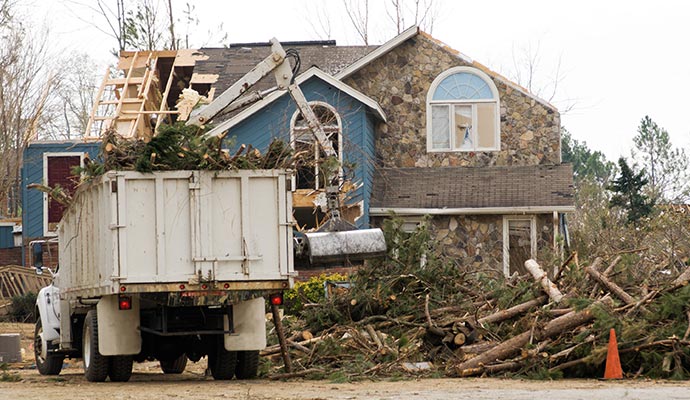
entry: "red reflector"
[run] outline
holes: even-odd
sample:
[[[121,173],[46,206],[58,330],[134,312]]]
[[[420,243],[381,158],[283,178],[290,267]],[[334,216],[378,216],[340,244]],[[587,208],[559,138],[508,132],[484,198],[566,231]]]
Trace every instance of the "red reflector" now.
[[[225,283],[224,286],[225,289],[227,289],[231,286],[230,285],[229,283]]]
[[[271,295],[270,299],[270,303],[273,305],[282,305],[283,303],[283,298],[282,293],[278,294],[275,294]]]
[[[131,310],[132,306],[132,298],[128,296],[120,296],[119,299],[119,309],[122,310]]]
[[[120,289],[121,292],[125,292],[126,291],[126,287],[125,286],[121,286]]]
[[[179,287],[180,290],[184,290],[185,289],[185,285],[184,284],[180,284]]]
[[[201,287],[204,291],[205,290],[208,288],[208,285],[204,284],[203,283]]]

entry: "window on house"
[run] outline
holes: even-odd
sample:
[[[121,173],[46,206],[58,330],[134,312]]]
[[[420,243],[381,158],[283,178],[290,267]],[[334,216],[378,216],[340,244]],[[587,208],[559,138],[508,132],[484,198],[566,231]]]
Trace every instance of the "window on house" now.
[[[291,127],[291,143],[296,153],[302,153],[301,161],[296,168],[296,189],[322,189],[326,186],[325,178],[319,168],[319,164],[325,155],[302,115],[298,111],[292,116]],[[342,158],[341,146],[342,142],[342,133],[340,117],[333,107],[325,103],[319,102],[311,102],[309,103],[320,122],[327,137],[330,141],[341,162]]]
[[[492,151],[500,149],[499,95],[496,87],[490,78],[481,71],[468,67],[456,67],[444,72],[435,79],[430,88],[427,98],[427,149],[432,152],[465,151]]]

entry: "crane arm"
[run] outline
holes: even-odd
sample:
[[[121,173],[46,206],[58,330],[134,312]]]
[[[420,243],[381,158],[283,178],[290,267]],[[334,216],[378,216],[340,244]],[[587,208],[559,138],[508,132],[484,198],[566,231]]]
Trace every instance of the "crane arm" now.
[[[236,110],[261,99],[266,93],[254,93],[244,97],[239,101],[241,96],[260,80],[273,71],[276,81],[276,87],[268,91],[287,90],[301,113],[322,149],[327,156],[337,156],[330,141],[327,137],[318,119],[309,105],[302,91],[294,81],[293,71],[287,61],[286,52],[276,38],[270,40],[272,53],[210,103],[192,114],[186,124],[200,126],[207,124],[220,114]],[[224,129],[215,127],[204,135],[208,137],[220,135]]]

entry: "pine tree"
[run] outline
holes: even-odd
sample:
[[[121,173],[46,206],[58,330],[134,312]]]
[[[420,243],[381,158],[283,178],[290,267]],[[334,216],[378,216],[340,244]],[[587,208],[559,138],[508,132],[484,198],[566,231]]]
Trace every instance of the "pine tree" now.
[[[626,210],[627,214],[627,222],[635,224],[641,219],[649,215],[653,211],[654,201],[645,195],[643,191],[648,182],[644,175],[644,170],[636,174],[623,157],[621,157],[618,162],[620,169],[620,176],[612,182],[608,189],[614,193],[609,202],[609,207],[620,207]]]
[[[638,133],[633,139],[635,146],[633,153],[633,159],[641,165],[649,182],[648,190],[653,199],[669,202],[684,202],[690,198],[690,185],[688,185],[690,165],[690,159],[682,148],[676,148],[671,144],[668,132],[646,115],[641,121],[638,129]]]

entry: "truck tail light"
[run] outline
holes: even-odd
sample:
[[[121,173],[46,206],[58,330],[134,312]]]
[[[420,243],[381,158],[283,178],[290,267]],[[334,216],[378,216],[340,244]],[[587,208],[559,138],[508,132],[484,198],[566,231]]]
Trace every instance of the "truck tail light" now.
[[[131,310],[132,306],[132,297],[130,296],[120,296],[118,302],[119,310]]]
[[[282,293],[278,293],[276,294],[272,294],[270,297],[270,304],[278,306],[283,304],[283,295]]]

